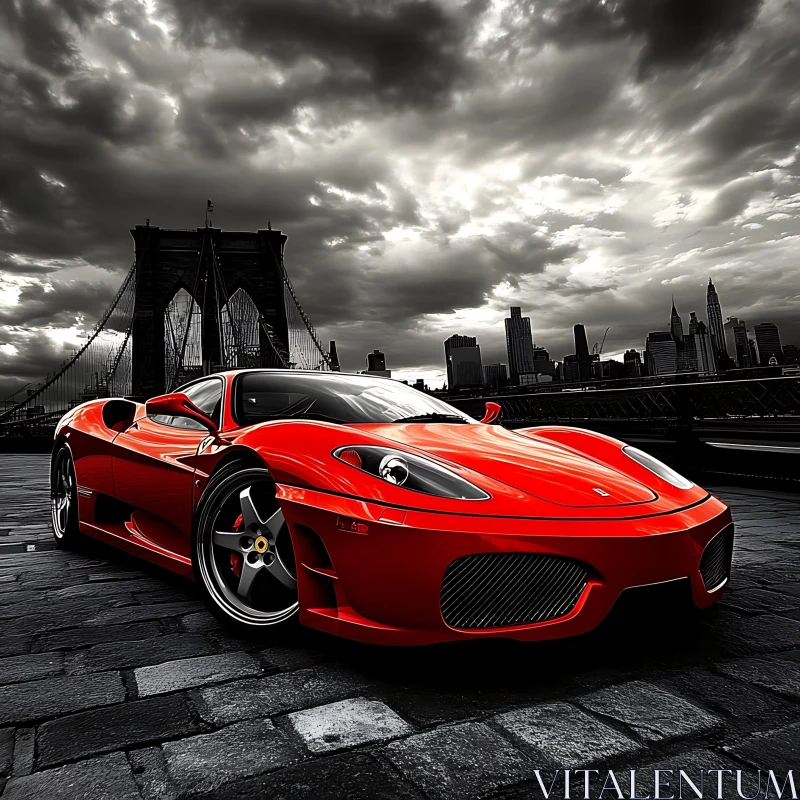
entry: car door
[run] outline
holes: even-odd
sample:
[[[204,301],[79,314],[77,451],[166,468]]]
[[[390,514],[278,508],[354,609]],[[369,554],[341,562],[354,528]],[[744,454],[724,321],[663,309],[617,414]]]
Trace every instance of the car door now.
[[[191,531],[194,468],[191,462],[200,444],[209,434],[208,430],[196,421],[188,418],[159,415],[140,418],[114,440],[113,470],[118,498],[140,512],[134,520],[139,534],[172,552],[183,552],[188,544],[187,534]],[[221,425],[224,380],[217,376],[198,381],[181,390],[205,413]]]

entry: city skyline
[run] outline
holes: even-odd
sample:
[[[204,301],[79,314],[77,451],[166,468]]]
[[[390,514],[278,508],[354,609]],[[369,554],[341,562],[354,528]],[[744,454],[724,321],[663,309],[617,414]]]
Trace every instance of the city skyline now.
[[[678,309],[703,313],[701,294],[709,278],[724,289],[723,312],[753,324],[771,320],[788,343],[800,340],[798,250],[800,240],[797,129],[800,10],[779,0],[717,3],[713,13],[693,13],[693,4],[644,0],[544,0],[357,2],[353,0],[243,0],[234,5],[168,0],[31,0],[0,5],[0,123],[4,131],[0,177],[0,391],[7,395],[52,370],[80,343],[112,299],[132,259],[128,228],[145,222],[178,229],[202,226],[209,197],[214,224],[229,230],[258,230],[271,222],[289,236],[285,259],[298,293],[322,340],[335,340],[342,370],[358,369],[367,350],[383,346],[397,375],[443,375],[442,341],[467,329],[480,340],[484,364],[505,361],[504,317],[509,307],[522,307],[533,322],[534,338],[559,357],[571,351],[571,324],[584,323],[590,348],[611,325],[604,352],[618,355],[642,343],[672,293]]]

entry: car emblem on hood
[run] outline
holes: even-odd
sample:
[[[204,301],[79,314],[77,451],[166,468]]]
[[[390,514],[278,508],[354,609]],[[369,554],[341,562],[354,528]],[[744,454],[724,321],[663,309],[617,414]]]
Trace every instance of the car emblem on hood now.
[[[607,492],[597,487],[593,487],[593,491],[599,495],[603,497],[610,497],[611,495]]]

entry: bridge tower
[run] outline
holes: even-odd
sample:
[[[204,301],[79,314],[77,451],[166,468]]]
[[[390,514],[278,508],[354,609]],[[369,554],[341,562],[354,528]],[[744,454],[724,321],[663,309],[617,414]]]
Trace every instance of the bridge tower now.
[[[277,230],[227,231],[212,227],[183,230],[148,225],[138,225],[130,231],[135,243],[135,293],[132,330],[132,394],[137,397],[151,397],[174,389],[177,376],[187,377],[185,354],[190,316],[177,336],[167,316],[171,301],[183,289],[198,305],[202,357],[193,368],[196,374],[205,374],[225,367],[246,366],[287,366],[289,338],[282,263],[286,236]],[[245,291],[257,311],[257,345],[246,348],[237,342],[242,321],[235,318],[240,304],[228,302],[240,290]],[[245,348],[249,361],[243,363]]]

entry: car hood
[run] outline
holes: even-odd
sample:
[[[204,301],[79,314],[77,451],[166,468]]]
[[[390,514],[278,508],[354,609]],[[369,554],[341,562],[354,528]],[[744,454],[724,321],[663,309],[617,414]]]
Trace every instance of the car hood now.
[[[473,424],[416,424],[393,423],[362,425],[356,427],[398,444],[426,452],[437,458],[481,474],[550,503],[576,508],[626,506],[651,502],[658,498],[650,488],[618,470],[557,444],[533,439],[495,425]]]

